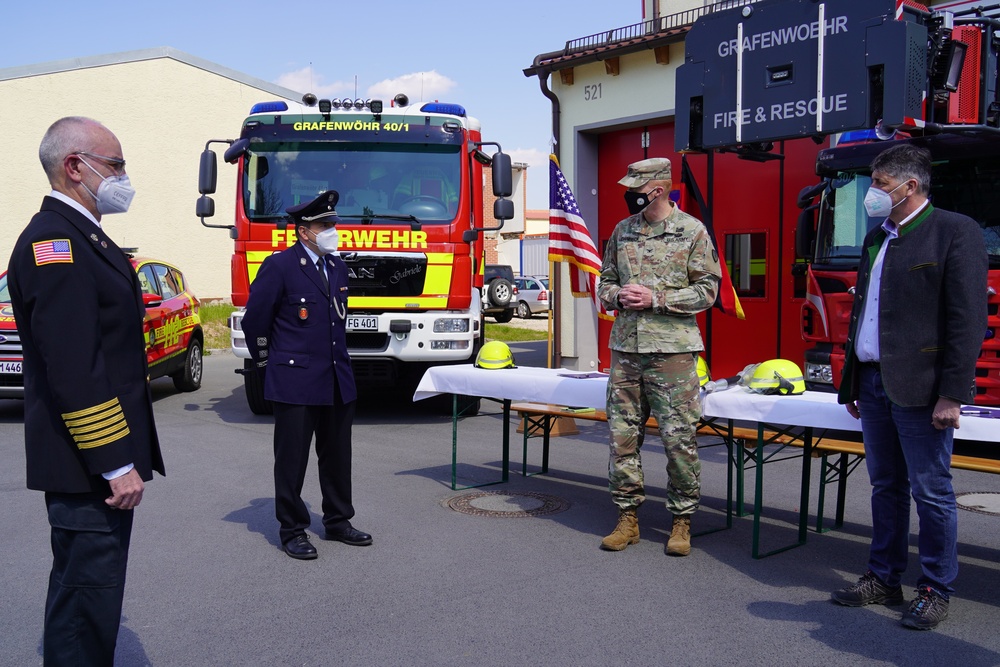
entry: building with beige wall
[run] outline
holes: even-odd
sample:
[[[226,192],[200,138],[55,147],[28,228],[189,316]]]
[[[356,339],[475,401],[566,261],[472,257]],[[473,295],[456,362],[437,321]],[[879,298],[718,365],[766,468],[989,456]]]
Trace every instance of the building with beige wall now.
[[[121,247],[137,247],[139,252],[177,265],[201,299],[230,299],[230,261],[234,244],[225,230],[204,228],[195,214],[199,157],[208,139],[237,139],[243,120],[255,102],[274,99],[300,100],[301,94],[167,47],[5,69],[0,69],[0,116],[7,120],[8,136],[4,159],[0,164],[0,262],[5,270],[15,240],[50,189],[38,159],[38,146],[49,125],[63,115],[89,116],[105,124],[121,141],[129,175],[137,193],[128,214],[105,216],[101,224]],[[216,216],[211,222],[228,225],[233,220],[236,191],[235,169],[220,161]]]

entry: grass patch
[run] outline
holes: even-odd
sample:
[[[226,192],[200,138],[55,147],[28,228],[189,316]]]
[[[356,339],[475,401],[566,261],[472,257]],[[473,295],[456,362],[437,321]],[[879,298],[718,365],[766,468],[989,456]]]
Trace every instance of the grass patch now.
[[[219,302],[208,304],[202,304],[199,310],[205,341],[205,350],[218,349],[230,349],[231,343],[228,322],[229,315],[236,309],[232,304]]]
[[[512,342],[546,340],[547,336],[547,332],[534,330],[515,326],[507,324],[500,324],[487,322],[485,326],[485,340],[490,341],[497,340],[507,342]]]

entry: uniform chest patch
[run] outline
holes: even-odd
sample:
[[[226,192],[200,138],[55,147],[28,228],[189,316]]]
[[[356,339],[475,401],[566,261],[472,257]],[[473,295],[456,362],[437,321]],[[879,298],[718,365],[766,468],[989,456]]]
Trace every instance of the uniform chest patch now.
[[[298,310],[298,315],[299,319],[303,321],[307,319],[309,315],[308,308],[305,306],[300,306]]]

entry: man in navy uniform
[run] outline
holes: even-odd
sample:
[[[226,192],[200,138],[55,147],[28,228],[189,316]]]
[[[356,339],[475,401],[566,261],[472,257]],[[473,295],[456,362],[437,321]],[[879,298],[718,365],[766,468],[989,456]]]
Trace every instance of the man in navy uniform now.
[[[25,439],[28,488],[45,492],[53,555],[45,613],[43,652],[45,664],[112,665],[119,628],[134,508],[139,504],[153,471],[164,473],[149,394],[143,327],[144,307],[136,273],[125,255],[101,228],[102,215],[126,211],[134,194],[127,176],[120,141],[105,127],[91,118],[67,117],[53,123],[42,140],[38,156],[53,189],[14,245],[8,271],[11,299],[24,354]]]
[[[305,532],[310,523],[310,514],[301,496],[311,440],[315,434],[325,538],[357,546],[371,545],[373,537],[354,528],[349,521],[355,515],[351,497],[351,432],[355,410],[356,390],[346,342],[346,320],[348,289],[347,268],[337,254],[336,205],[340,195],[331,189],[308,203],[286,209],[296,226],[299,243],[264,260],[252,285],[242,325],[251,354],[260,369],[265,369],[264,396],[274,407],[275,502],[281,543],[286,554],[295,559],[315,559],[318,554]]]

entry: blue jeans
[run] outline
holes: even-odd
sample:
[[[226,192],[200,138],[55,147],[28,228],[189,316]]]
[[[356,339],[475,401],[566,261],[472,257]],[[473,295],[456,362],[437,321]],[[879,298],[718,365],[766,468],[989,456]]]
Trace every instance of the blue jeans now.
[[[869,567],[886,585],[897,586],[907,564],[911,492],[916,505],[919,522],[918,550],[922,571],[916,585],[928,585],[947,599],[953,589],[951,585],[957,575],[957,510],[950,469],[954,429],[937,430],[932,424],[933,405],[920,407],[902,407],[891,402],[885,393],[880,372],[869,366],[861,366],[858,404],[861,418],[867,467],[873,489],[871,501],[873,528]]]

